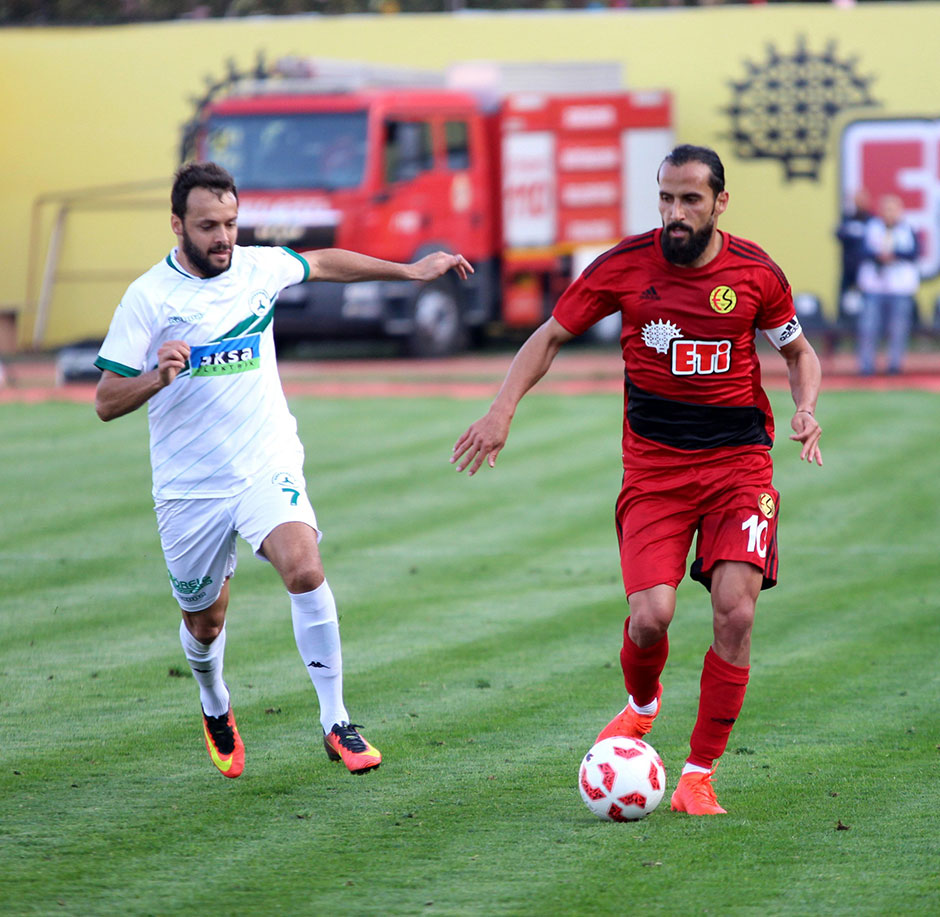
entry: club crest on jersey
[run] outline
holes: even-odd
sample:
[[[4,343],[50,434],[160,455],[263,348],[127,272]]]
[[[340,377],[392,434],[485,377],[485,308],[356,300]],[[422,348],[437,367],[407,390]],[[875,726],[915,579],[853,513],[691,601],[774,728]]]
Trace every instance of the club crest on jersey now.
[[[731,287],[724,285],[719,285],[713,289],[709,295],[709,303],[714,312],[721,314],[726,314],[731,312],[735,308],[737,300],[736,293]]]
[[[776,506],[774,498],[771,494],[765,492],[761,494],[758,501],[759,507],[764,516],[769,519],[773,518],[776,512]]]
[[[249,299],[249,306],[250,310],[255,316],[260,317],[264,315],[271,307],[271,299],[265,290],[259,290],[252,293]]]

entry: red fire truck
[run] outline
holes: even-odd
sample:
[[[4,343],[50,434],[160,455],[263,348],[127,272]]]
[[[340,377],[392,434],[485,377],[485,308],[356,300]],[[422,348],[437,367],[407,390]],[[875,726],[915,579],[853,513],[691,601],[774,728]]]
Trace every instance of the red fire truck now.
[[[195,145],[199,156],[219,162],[235,174],[240,194],[239,243],[287,245],[297,250],[336,246],[395,261],[411,261],[437,249],[463,253],[476,269],[466,283],[448,276],[426,286],[408,283],[306,284],[284,290],[278,301],[276,325],[280,337],[338,338],[388,336],[403,340],[412,354],[426,356],[455,352],[494,326],[529,329],[545,319],[563,289],[592,258],[627,234],[644,230],[656,224],[655,169],[672,144],[670,95],[662,91],[623,91],[608,65],[530,65],[513,73],[504,66],[464,65],[443,76],[296,60],[284,62],[281,75],[243,85],[204,107]]]

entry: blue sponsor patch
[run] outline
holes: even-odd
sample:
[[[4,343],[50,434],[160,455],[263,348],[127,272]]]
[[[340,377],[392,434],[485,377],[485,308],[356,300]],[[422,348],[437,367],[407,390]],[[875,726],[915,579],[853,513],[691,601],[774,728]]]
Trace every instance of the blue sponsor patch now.
[[[258,369],[260,365],[260,334],[249,335],[192,347],[190,355],[191,375],[197,377],[229,375]]]

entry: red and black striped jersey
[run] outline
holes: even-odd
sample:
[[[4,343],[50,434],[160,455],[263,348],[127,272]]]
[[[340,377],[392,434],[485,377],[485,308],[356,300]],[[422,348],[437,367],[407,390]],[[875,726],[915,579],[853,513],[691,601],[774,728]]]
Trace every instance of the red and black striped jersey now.
[[[597,258],[563,294],[552,314],[567,331],[578,335],[605,316],[619,312],[622,320],[621,344],[625,368],[624,467],[713,458],[716,450],[768,451],[772,445],[774,428],[770,405],[762,386],[755,344],[755,331],[763,331],[778,348],[801,334],[788,281],[774,261],[755,243],[723,232],[720,253],[701,269],[674,265],[663,256],[660,242],[661,228],[626,239]]]

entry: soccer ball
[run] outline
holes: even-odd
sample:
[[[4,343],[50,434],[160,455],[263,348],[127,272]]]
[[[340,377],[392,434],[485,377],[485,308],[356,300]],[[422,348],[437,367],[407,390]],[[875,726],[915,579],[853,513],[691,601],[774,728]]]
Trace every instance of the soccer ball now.
[[[661,758],[652,746],[638,739],[625,737],[609,737],[596,743],[583,758],[579,772],[579,789],[586,806],[599,818],[616,821],[633,821],[641,819],[655,810],[661,801],[665,791],[665,771]]]

